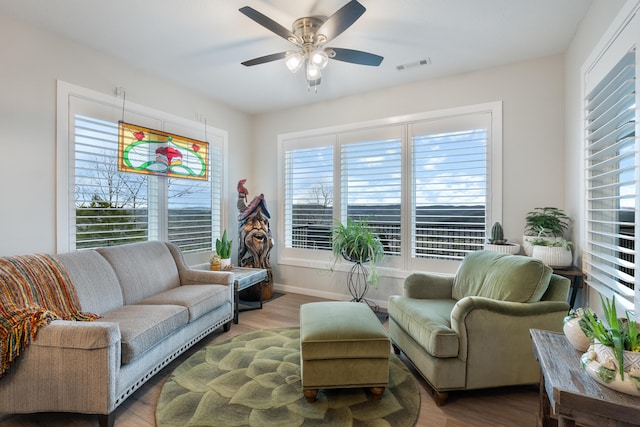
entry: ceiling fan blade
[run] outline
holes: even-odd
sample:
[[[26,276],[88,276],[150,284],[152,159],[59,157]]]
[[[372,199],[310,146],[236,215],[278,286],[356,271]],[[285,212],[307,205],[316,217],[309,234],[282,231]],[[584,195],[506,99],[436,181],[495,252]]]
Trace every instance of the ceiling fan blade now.
[[[248,6],[246,6],[239,9],[239,11],[248,17],[272,32],[296,44],[301,45],[301,41],[288,29],[273,20],[265,15],[252,8]]]
[[[340,48],[327,48],[325,50],[330,58],[340,61],[362,65],[375,66],[379,66],[384,58],[381,56],[362,51]]]
[[[318,29],[317,34],[321,34],[325,36],[328,41],[333,39],[339,35],[352,25],[367,9],[356,0],[352,0],[337,11],[327,19],[322,26]]]
[[[287,52],[281,52],[277,53],[268,55],[256,58],[242,62],[241,64],[247,66],[252,66],[261,64],[278,60],[286,58]]]

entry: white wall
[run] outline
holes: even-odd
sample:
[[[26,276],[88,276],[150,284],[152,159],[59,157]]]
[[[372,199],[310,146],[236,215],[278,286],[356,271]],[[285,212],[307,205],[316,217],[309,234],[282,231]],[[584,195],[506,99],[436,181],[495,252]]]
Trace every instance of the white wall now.
[[[126,100],[195,121],[198,114],[205,116],[209,125],[229,131],[229,182],[228,189],[229,223],[235,228],[235,184],[239,178],[255,179],[252,172],[251,163],[254,159],[251,153],[250,117],[226,106],[125,65],[114,59],[87,48],[0,15],[0,85],[0,145],[2,149],[2,166],[0,170],[0,256],[34,252],[54,252],[56,247],[55,224],[56,187],[55,182],[56,159],[55,155],[56,83],[58,79],[110,95],[118,85],[126,88]]]
[[[550,206],[565,207],[565,150],[564,54],[465,74],[411,84],[294,109],[256,116],[254,131],[265,158],[256,165],[261,181],[257,193],[264,192],[271,207],[273,236],[278,240],[277,219],[277,134],[331,126],[495,101],[503,101],[504,174],[503,193],[503,223],[506,237],[513,241],[521,241],[527,212],[538,206]],[[274,269],[274,281],[286,289],[323,296],[337,297],[347,295],[344,274],[331,274],[313,269],[278,265],[273,261],[278,258],[276,251],[271,258]],[[371,298],[385,303],[388,295],[401,292],[401,281],[382,278],[377,291],[370,294]]]

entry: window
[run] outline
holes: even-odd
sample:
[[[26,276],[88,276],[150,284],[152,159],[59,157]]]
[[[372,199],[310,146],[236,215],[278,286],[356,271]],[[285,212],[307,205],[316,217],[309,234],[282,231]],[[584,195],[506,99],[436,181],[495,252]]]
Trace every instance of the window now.
[[[635,48],[626,53],[622,58],[586,96],[586,120],[587,124],[586,149],[586,186],[587,190],[586,221],[587,234],[584,260],[589,284],[607,295],[614,293],[626,300],[628,309],[633,306],[637,273],[635,256],[636,220],[639,190],[638,186],[639,166],[638,161],[639,145],[636,133],[637,124],[636,115],[636,61],[636,52]]]
[[[58,232],[61,237],[58,251],[66,251],[116,245],[138,241],[157,240],[174,242],[185,253],[212,252],[214,239],[222,233],[222,201],[223,152],[226,136],[223,132],[200,124],[179,119],[135,105],[127,106],[127,110],[119,109],[126,118],[147,127],[162,130],[209,142],[209,179],[198,180],[122,172],[118,171],[118,118],[114,112],[113,99],[60,82],[63,109],[59,109],[59,121],[65,131],[58,154],[58,164],[61,178],[59,184],[59,215]]]
[[[347,217],[366,220],[382,239],[386,256],[382,266],[397,269],[416,269],[432,262],[461,260],[468,252],[483,248],[487,219],[500,220],[501,203],[500,199],[501,103],[493,103],[407,117],[401,121],[396,118],[333,129],[326,129],[280,136],[281,179],[283,220],[281,228],[286,236],[279,252],[281,264],[311,264],[331,258],[331,231],[334,220],[346,221]]]

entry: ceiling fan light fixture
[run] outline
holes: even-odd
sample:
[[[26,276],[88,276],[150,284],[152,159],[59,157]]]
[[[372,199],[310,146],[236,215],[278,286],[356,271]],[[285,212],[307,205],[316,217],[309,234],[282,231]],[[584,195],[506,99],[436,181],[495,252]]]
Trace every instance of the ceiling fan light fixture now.
[[[304,55],[300,52],[289,52],[286,56],[285,63],[288,69],[293,73],[297,72],[301,67],[304,61]]]
[[[312,61],[307,61],[306,72],[306,77],[307,81],[313,81],[317,80],[321,78],[321,70],[318,66],[314,65]]]
[[[310,62],[315,66],[319,68],[320,70],[325,68],[328,63],[329,58],[327,54],[324,50],[320,49],[316,49],[310,53]]]

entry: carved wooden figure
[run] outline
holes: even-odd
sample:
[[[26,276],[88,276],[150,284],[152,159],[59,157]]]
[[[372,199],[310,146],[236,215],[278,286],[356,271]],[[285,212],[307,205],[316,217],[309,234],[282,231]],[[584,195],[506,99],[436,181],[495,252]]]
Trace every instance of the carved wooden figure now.
[[[269,224],[270,215],[263,194],[257,196],[247,205],[248,191],[244,185],[247,179],[243,179],[238,182],[237,188],[238,192],[237,206],[240,213],[238,217],[239,225],[238,230],[239,234],[238,265],[242,267],[262,268],[267,270],[267,277],[261,286],[256,286],[243,291],[243,299],[253,301],[260,300],[260,289],[262,289],[262,298],[266,300],[272,298],[273,288],[272,272],[269,257],[274,244]]]

